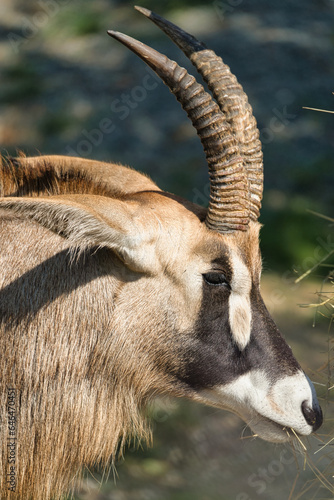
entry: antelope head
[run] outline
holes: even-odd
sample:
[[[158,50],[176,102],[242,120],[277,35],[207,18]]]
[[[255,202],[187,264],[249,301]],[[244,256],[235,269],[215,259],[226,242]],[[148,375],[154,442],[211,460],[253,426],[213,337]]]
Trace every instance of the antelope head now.
[[[183,362],[175,375],[183,386],[185,394],[197,400],[229,410],[239,415],[259,437],[269,441],[283,441],[288,439],[289,428],[301,435],[308,435],[322,424],[322,413],[312,384],[300,367],[267,310],[260,293],[261,259],[259,245],[259,217],[263,186],[262,150],[255,118],[245,92],[223,60],[194,37],[160,16],[144,8],[135,8],[150,19],[172,39],[191,61],[207,84],[214,98],[183,68],[170,59],[131,37],[115,31],[108,31],[109,35],[122,43],[136,54],[158,74],[186,111],[201,140],[208,164],[210,180],[210,199],[208,209],[204,211],[177,200],[188,212],[187,217],[178,214],[182,237],[170,230],[171,245],[178,247],[178,257],[171,263],[176,249],[171,250],[168,265],[164,254],[165,269],[183,289],[184,299],[179,301],[179,315],[182,319],[175,334],[181,338],[179,348]],[[168,251],[164,243],[161,253]]]
[[[260,293],[261,258],[259,246],[259,217],[263,185],[262,153],[258,129],[245,93],[223,60],[192,36],[147,9],[137,9],[161,27],[190,59],[209,87],[213,97],[184,69],[170,59],[129,36],[113,31],[107,32],[143,59],[160,77],[182,105],[200,138],[207,158],[210,181],[210,201],[207,209],[162,191],[147,177],[122,166],[66,157],[21,158],[10,163],[9,175],[3,163],[0,208],[37,223],[52,231],[47,237],[35,224],[28,229],[35,244],[33,252],[22,233],[22,256],[14,267],[29,277],[28,270],[36,266],[36,273],[48,273],[58,288],[50,297],[41,297],[50,309],[58,307],[61,313],[54,317],[47,308],[40,325],[37,315],[28,328],[35,328],[41,340],[49,318],[59,317],[57,345],[52,357],[55,367],[66,365],[62,375],[78,371],[78,378],[70,376],[66,386],[70,389],[75,380],[88,380],[94,416],[96,403],[106,392],[105,409],[114,396],[117,384],[124,400],[131,393],[135,402],[158,392],[183,396],[236,413],[263,439],[275,442],[288,440],[289,429],[300,435],[308,435],[322,424],[322,414],[312,384],[302,370],[266,309]],[[88,257],[86,268],[58,266],[57,273],[39,264],[57,249],[93,245],[96,251]],[[70,302],[84,298],[93,310],[83,311],[87,332],[82,346],[77,343],[75,326],[67,336],[67,310],[72,311]],[[99,411],[99,428],[107,430],[107,411]],[[76,296],[66,292],[62,288],[73,275],[70,291],[82,285]],[[24,308],[28,310],[33,302],[18,286]],[[94,351],[90,338],[98,324],[100,328]],[[58,191],[53,193],[49,176],[53,174]],[[34,297],[38,274],[32,281],[31,293]],[[100,439],[96,441],[96,456],[100,457]],[[89,407],[85,400],[79,410],[84,413]],[[61,190],[60,176],[67,182],[67,187]],[[37,192],[44,180],[47,184],[43,193]],[[89,280],[89,265],[97,272]],[[29,267],[25,268],[25,252],[29,254]],[[88,432],[86,446],[94,446]],[[6,184],[8,175],[14,176],[14,182]],[[9,308],[9,319],[18,312]],[[5,303],[15,309],[14,299]],[[101,372],[92,370],[93,360]],[[81,188],[88,178],[90,188]],[[74,356],[78,349],[82,349],[82,356]],[[86,421],[82,416],[70,422]],[[108,251],[100,252],[95,247],[103,247]],[[82,284],[74,273],[82,275]],[[51,292],[48,287],[39,294]],[[112,427],[113,439],[118,435]],[[62,352],[69,352],[67,361]],[[79,304],[72,310],[81,311]]]

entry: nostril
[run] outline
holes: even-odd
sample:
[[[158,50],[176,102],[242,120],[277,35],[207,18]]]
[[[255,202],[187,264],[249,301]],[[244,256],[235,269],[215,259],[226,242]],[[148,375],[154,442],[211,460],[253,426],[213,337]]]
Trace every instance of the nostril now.
[[[310,426],[312,426],[313,431],[316,431],[321,425],[323,420],[322,411],[320,407],[321,406],[310,407],[307,401],[302,402],[302,411],[306,421]]]

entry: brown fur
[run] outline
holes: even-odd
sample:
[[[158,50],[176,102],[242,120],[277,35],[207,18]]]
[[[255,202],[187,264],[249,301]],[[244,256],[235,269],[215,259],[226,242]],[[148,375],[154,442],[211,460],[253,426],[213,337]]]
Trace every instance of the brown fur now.
[[[57,288],[57,283],[52,283],[52,275],[62,274],[57,266],[66,263],[64,251],[69,245],[66,241],[39,227],[6,217],[1,221],[1,247],[2,263],[1,267],[2,293],[11,303],[1,302],[1,349],[2,355],[1,422],[6,422],[6,387],[14,386],[19,396],[17,411],[17,430],[18,482],[15,494],[7,490],[5,482],[7,473],[6,446],[2,446],[1,498],[46,499],[52,494],[58,497],[68,485],[72,485],[83,464],[100,462],[106,464],[115,453],[120,440],[123,444],[130,435],[148,438],[149,434],[140,415],[140,409],[153,384],[151,372],[142,373],[140,367],[136,367],[137,383],[133,382],[133,374],[129,365],[121,362],[123,352],[128,349],[126,339],[108,338],[113,296],[121,293],[121,286],[115,288],[116,280],[106,276],[95,279],[100,273],[98,260],[91,255],[85,257],[95,269],[92,276],[81,290],[70,296],[66,293],[43,307],[32,318],[26,310],[18,322],[16,318],[20,310],[15,304],[24,302],[24,286],[17,288],[12,284],[19,283],[21,275],[29,272],[48,259],[54,260],[48,268],[51,293]],[[31,167],[31,161],[22,159],[1,162],[1,191],[3,196],[39,196],[43,194],[86,193],[108,195],[112,190],[97,177],[79,169],[78,162],[65,163],[65,158],[57,163],[42,159]],[[36,286],[30,299],[35,304],[44,299],[39,294],[48,292],[45,288]],[[107,357],[119,342],[119,361],[113,359],[112,367]],[[151,186],[152,182],[136,173],[133,178]],[[7,443],[7,430],[4,424],[1,438],[2,444]],[[94,311],[93,317],[84,317],[87,310]],[[86,273],[83,260],[77,264]],[[52,259],[54,255],[62,255],[61,259]],[[112,166],[119,171],[125,167]]]
[[[12,209],[2,212],[0,231],[1,279],[0,301],[1,396],[0,406],[2,455],[1,498],[45,500],[51,497],[58,498],[69,487],[73,487],[83,467],[99,463],[105,467],[130,436],[149,439],[150,434],[142,417],[142,409],[149,398],[156,393],[189,395],[173,376],[182,361],[173,348],[173,330],[186,332],[193,322],[199,306],[200,295],[194,300],[192,290],[179,293],[184,264],[189,258],[188,253],[208,231],[189,206],[160,191],[149,179],[125,167],[90,162],[90,169],[81,168],[81,160],[60,158],[34,160],[22,159],[2,162],[0,182],[5,203],[13,197],[25,195],[22,202],[35,199],[65,200],[66,206],[73,205],[70,193],[81,193],[80,202],[94,217],[100,217],[99,207],[86,204],[91,195],[108,203],[120,203],[114,198],[117,192],[120,199],[126,195],[119,187],[117,178],[128,177],[127,187],[138,224],[147,224],[153,234],[162,234],[155,243],[154,259],[158,261],[156,273],[143,275],[123,264],[119,256],[107,249],[96,251],[89,240],[88,248],[75,259],[67,250],[74,247],[58,226],[46,229],[26,219],[26,214]],[[15,493],[8,491],[6,483],[7,462],[5,445],[8,435],[6,401],[8,387],[14,387],[17,393],[17,484]],[[116,186],[101,180],[104,169],[111,175],[112,168],[116,174]],[[131,192],[143,188],[155,190],[130,196]],[[35,220],[44,210],[43,205],[36,205]],[[166,253],[166,240],[170,239],[170,248]],[[144,259],[149,259],[149,251],[144,250]],[[184,345],[190,340],[185,332]],[[163,297],[157,308],[157,296]],[[95,176],[94,165],[101,171]],[[153,236],[148,234],[148,245]],[[148,262],[151,272],[155,267]]]
[[[57,499],[75,484],[84,466],[100,465],[106,468],[129,438],[150,439],[150,434],[143,417],[143,409],[150,398],[157,394],[169,394],[206,402],[201,394],[182,382],[186,356],[194,341],[192,334],[202,303],[202,274],[210,271],[214,260],[235,251],[247,264],[254,282],[259,281],[260,259],[258,244],[259,223],[251,223],[247,233],[221,235],[209,230],[204,223],[205,210],[161,191],[146,177],[122,166],[63,157],[43,157],[36,159],[21,159],[1,162],[0,183],[4,198],[0,199],[0,255],[1,263],[0,286],[0,417],[1,461],[0,496],[2,500],[40,500]],[[12,387],[17,391],[16,492],[7,491],[6,476],[8,469],[6,444],[8,435],[7,390]]]

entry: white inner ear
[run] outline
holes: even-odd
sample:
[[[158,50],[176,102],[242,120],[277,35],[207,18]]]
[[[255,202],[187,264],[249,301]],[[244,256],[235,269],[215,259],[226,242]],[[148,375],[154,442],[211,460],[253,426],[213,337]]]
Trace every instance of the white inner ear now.
[[[233,275],[231,285],[231,293],[229,299],[229,322],[233,338],[242,351],[250,341],[252,315],[251,314],[250,294],[252,283],[250,274],[247,267],[237,255],[231,255],[231,259]]]

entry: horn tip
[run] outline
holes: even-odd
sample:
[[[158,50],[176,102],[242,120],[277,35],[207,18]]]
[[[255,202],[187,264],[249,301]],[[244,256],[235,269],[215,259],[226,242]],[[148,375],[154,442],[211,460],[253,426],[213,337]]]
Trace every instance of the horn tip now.
[[[187,57],[191,56],[193,52],[198,52],[206,49],[206,45],[198,40],[196,38],[161,16],[150,10],[146,8],[138,6],[135,6],[135,9],[144,15],[152,21],[173,40],[186,55]]]
[[[128,43],[128,44],[134,40],[130,37],[129,36],[117,31],[111,30],[107,30],[107,34],[113,38],[123,43],[124,44]]]
[[[134,8],[141,13],[147,17],[150,17],[152,13],[152,11],[146,8],[136,5],[135,4]]]
[[[115,38],[117,37],[118,32],[113,30],[107,30],[107,34],[112,37]]]
[[[137,40],[123,33],[116,31],[112,30],[108,30],[107,33],[110,36],[127,47],[134,52],[140,47],[142,48],[146,48],[146,46]]]

